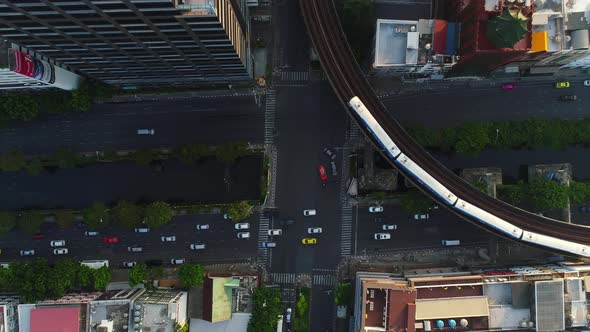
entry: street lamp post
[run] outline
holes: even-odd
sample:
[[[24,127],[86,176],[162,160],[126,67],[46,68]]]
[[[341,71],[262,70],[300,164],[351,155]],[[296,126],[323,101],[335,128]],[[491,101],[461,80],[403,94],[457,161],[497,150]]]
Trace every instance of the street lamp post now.
[[[497,143],[498,138],[499,134],[499,129],[496,129],[496,137],[495,142]]]

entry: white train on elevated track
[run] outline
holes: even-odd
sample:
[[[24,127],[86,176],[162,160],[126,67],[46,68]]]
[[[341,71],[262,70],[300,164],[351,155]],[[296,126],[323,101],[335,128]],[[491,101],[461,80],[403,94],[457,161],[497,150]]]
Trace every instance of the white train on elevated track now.
[[[417,181],[452,208],[478,222],[508,237],[528,243],[573,254],[577,256],[590,257],[590,246],[564,240],[524,230],[458,197],[413,161],[399,148],[358,97],[350,98],[349,104],[384,151],[395,163],[398,167],[413,175],[413,179]]]

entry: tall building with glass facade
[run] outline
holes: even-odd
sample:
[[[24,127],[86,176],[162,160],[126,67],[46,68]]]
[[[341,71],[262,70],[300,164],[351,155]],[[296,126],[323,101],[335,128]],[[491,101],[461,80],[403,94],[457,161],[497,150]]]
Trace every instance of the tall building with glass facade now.
[[[172,85],[194,84],[202,82],[229,82],[250,79],[251,65],[249,47],[249,21],[247,0],[31,0],[0,0],[0,35],[8,41],[21,46],[23,52],[46,59],[73,72],[119,86]]]

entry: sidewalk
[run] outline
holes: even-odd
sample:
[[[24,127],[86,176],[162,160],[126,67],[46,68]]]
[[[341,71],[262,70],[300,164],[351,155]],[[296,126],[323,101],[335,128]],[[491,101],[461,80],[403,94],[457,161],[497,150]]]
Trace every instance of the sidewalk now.
[[[216,97],[241,96],[252,95],[256,93],[253,83],[252,84],[236,87],[232,86],[232,89],[201,90],[174,92],[167,92],[159,93],[155,92],[151,93],[143,93],[120,95],[116,95],[109,98],[95,100],[95,103],[117,103],[134,102],[150,100],[173,99],[180,99],[200,97],[211,98]]]

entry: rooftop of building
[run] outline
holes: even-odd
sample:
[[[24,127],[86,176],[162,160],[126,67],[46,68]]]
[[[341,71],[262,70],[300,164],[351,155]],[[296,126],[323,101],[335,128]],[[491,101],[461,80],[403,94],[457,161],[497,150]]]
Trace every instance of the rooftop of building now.
[[[67,305],[69,306],[51,307],[39,307],[30,309],[29,324],[28,332],[78,332],[85,331],[83,327],[87,324],[82,324],[83,315],[81,315],[83,309],[81,305]]]
[[[234,313],[229,320],[213,323],[200,319],[190,319],[190,332],[199,332],[203,331],[212,332],[246,332],[248,324],[251,314],[247,313]]]
[[[105,293],[90,304],[90,316],[89,323],[91,332],[99,332],[99,327],[104,320],[112,322],[113,331],[125,331],[124,327],[129,325],[130,320],[129,316],[130,310],[130,300],[141,293],[143,289],[134,288],[136,289],[131,289],[111,291]]]
[[[234,312],[251,312],[252,308],[252,289],[258,287],[259,276],[250,275],[214,274],[210,273],[205,279],[203,286],[203,318],[210,320],[212,322],[217,322],[229,320]]]
[[[132,313],[132,322],[134,326],[138,326],[145,331],[173,332],[176,321],[176,313],[170,305],[176,303],[187,293],[178,291],[170,290],[157,289],[155,290],[147,290],[136,298]]]

